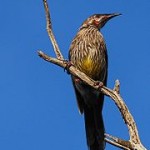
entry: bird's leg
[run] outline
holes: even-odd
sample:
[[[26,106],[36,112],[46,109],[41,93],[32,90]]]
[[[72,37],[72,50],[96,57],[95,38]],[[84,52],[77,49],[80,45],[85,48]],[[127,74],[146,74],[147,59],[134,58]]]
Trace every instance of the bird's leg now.
[[[64,60],[65,65],[66,63],[66,68],[65,66],[64,71],[68,72],[66,73],[69,74],[70,74],[69,69],[72,65],[73,66],[72,62],[67,60]]]
[[[66,64],[66,68],[65,66],[64,71],[68,72],[66,73],[69,74],[70,74],[69,69],[71,66],[74,66],[72,62],[67,60],[63,60],[63,62]],[[74,77],[75,84],[76,83],[78,83],[76,84],[81,83],[81,81],[78,77]]]
[[[99,87],[97,88],[98,90],[102,88],[104,86],[103,82],[99,81],[95,81],[94,86],[95,86]]]

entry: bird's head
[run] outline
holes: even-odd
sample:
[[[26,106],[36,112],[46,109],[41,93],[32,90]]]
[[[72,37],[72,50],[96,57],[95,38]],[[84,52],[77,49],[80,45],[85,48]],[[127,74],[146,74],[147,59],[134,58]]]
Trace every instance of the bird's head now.
[[[95,14],[86,19],[83,23],[81,27],[81,28],[85,28],[91,26],[93,26],[99,29],[101,29],[106,23],[106,22],[115,17],[120,15],[122,15],[118,13],[114,13],[112,14]]]

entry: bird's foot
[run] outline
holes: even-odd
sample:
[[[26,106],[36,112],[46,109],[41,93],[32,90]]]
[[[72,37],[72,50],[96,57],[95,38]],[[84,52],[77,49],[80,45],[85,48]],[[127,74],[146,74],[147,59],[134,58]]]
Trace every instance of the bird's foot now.
[[[95,81],[94,86],[95,86],[99,87],[97,88],[100,89],[104,86],[103,82],[99,81]]]
[[[73,64],[70,62],[72,61],[64,60],[65,65],[66,63],[66,68],[65,66],[64,71],[68,72],[66,73],[69,74],[70,74],[69,69]]]

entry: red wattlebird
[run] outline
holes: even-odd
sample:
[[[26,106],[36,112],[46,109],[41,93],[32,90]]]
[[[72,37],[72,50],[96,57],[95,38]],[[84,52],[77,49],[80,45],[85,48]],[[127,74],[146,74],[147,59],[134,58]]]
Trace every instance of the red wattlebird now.
[[[106,45],[103,36],[100,32],[99,30],[104,26],[107,21],[116,16],[121,15],[119,14],[95,14],[85,20],[81,26],[78,33],[77,34],[73,40],[70,47],[69,55],[69,59],[73,65],[81,71],[83,72],[91,78],[97,81],[103,82],[104,85],[106,85],[107,79],[108,61]],[[89,150],[104,150],[105,148],[104,133],[105,132],[102,114],[103,103],[104,99],[104,95],[81,81],[76,77],[72,75],[72,80],[75,91],[77,101],[79,110],[81,114],[84,113],[85,123],[85,127],[87,140],[87,144],[89,148]]]

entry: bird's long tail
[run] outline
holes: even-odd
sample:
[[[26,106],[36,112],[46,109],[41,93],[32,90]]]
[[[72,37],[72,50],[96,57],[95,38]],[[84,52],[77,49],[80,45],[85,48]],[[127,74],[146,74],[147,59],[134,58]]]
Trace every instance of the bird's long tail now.
[[[90,108],[87,106],[85,106],[84,109],[85,126],[86,132],[87,144],[89,148],[89,150],[103,150],[105,149],[104,132],[104,125],[102,115],[102,109],[98,106],[93,107],[95,108]]]

